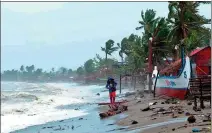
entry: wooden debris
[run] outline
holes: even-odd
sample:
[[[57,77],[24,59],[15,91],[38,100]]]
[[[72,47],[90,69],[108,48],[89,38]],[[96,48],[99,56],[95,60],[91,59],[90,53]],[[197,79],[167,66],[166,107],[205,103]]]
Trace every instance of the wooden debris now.
[[[204,124],[198,124],[195,126],[206,126],[211,125],[211,123],[208,123]]]
[[[135,103],[140,103],[142,101],[140,100]]]
[[[123,112],[128,110],[128,106],[122,105],[112,105],[114,106],[111,105],[109,106],[110,108],[111,109],[106,112],[101,113],[99,114],[100,118],[104,118],[118,114],[122,113]]]
[[[140,111],[146,111],[150,110],[150,107],[149,106],[145,108]]]
[[[156,112],[162,112],[167,111],[163,108],[161,108]]]
[[[155,102],[151,105],[156,105],[158,103],[156,102]]]
[[[162,112],[163,116],[165,114],[172,114],[174,112],[170,111],[165,111],[167,112]]]
[[[182,110],[178,111],[178,114],[180,114],[184,113],[184,111],[180,111]]]

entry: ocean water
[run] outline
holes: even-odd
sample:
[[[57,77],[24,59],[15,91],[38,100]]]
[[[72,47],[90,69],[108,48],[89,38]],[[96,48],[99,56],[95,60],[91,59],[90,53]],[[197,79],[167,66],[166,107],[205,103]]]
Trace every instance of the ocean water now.
[[[14,82],[1,82],[1,127],[1,132],[6,133],[26,128],[30,126],[45,124],[45,123],[67,119],[74,118],[82,116],[87,115],[91,112],[92,108],[97,107],[92,105],[98,102],[104,102],[109,101],[108,96],[108,91],[101,92],[105,90],[104,86],[91,85],[87,86],[82,86],[75,83],[36,83]],[[95,94],[100,93],[100,96]]]
[[[32,125],[41,124],[52,121],[65,119],[85,115],[87,114],[85,110],[75,110],[75,108],[78,105],[93,103],[100,97],[95,94],[104,89],[104,86],[80,86],[74,83],[70,84],[66,83],[35,83],[13,82],[1,82],[1,106],[2,104],[1,117],[2,121],[1,125],[1,129],[2,133],[5,133],[30,126]],[[73,109],[62,109],[61,107],[69,106],[73,104]],[[103,92],[101,97],[104,96]],[[105,91],[105,96],[107,95]]]

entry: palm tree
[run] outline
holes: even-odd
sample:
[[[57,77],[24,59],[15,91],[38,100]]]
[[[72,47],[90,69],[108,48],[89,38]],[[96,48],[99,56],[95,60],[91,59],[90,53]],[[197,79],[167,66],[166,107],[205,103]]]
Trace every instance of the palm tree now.
[[[63,67],[60,67],[59,69],[60,73],[62,76],[66,76],[68,71],[67,68]]]
[[[35,71],[35,75],[38,80],[39,76],[43,75],[42,74],[42,71],[44,71],[40,68],[39,68]]]
[[[24,67],[23,64],[20,68],[20,71],[23,72],[24,71]]]
[[[166,57],[169,52],[169,45],[165,45],[167,36],[169,32],[169,27],[168,22],[164,19],[166,18],[161,18],[159,17],[155,18],[156,14],[157,13],[153,10],[146,10],[145,15],[144,14],[142,10],[141,15],[142,20],[138,22],[141,26],[136,28],[136,30],[144,29],[143,35],[142,38],[142,44],[145,51],[147,53],[146,56],[149,55],[148,60],[149,58],[149,72],[152,72],[152,56],[155,61],[156,65],[164,57]]]
[[[128,41],[126,37],[122,39],[121,43],[117,43],[118,46],[120,50],[119,51],[119,56],[121,57],[122,65],[124,61],[124,58],[123,60],[124,56],[123,58],[124,54],[125,52],[126,54],[126,48],[127,50],[126,46],[127,48],[127,41]]]
[[[73,73],[73,70],[72,69],[68,69],[68,74],[70,77]]]
[[[54,74],[55,69],[56,68],[52,68],[51,70]]]
[[[185,41],[193,34],[191,33],[195,31],[197,32],[203,35],[204,35],[205,31],[204,24],[209,24],[211,20],[212,19],[206,19],[205,17],[198,14],[198,8],[200,5],[201,4],[207,4],[211,2],[188,2],[180,1],[178,2],[169,2],[169,12],[167,21],[172,24],[172,27],[168,36],[168,41],[175,45],[177,45],[181,47],[182,53],[184,53],[184,47],[188,41]],[[185,56],[182,54],[181,54],[181,56]]]
[[[146,9],[145,15],[142,9],[141,14],[142,21],[139,21],[139,23],[141,26],[136,28],[136,30],[143,29],[144,29],[145,34],[149,35],[148,34],[150,33],[151,29],[152,26],[155,21],[156,12],[152,9],[148,9],[147,11]]]
[[[136,30],[144,29],[142,41],[144,45],[145,46],[146,46],[145,50],[146,48],[146,51],[148,46],[148,51],[149,59],[148,57],[149,63],[149,73],[151,73],[152,69],[152,61],[151,63],[152,59],[152,43],[150,43],[149,39],[153,36],[152,29],[153,25],[157,24],[155,23],[158,19],[159,18],[155,18],[156,14],[157,13],[153,10],[151,9],[147,9],[149,10],[146,10],[145,15],[143,11],[141,11],[141,15],[142,21],[139,21],[139,23],[141,26],[136,28]]]
[[[135,71],[140,68],[143,67],[145,58],[145,52],[141,42],[142,42],[141,39],[142,38],[138,36],[134,36],[134,41],[131,41],[131,47],[132,49],[130,53],[130,56],[132,56],[134,66],[134,70],[132,71]]]
[[[110,55],[114,52],[118,50],[118,49],[119,48],[114,46],[114,41],[110,39],[111,40],[109,40],[105,43],[105,47],[101,47],[101,50],[105,52],[106,62],[107,60],[107,55]]]
[[[105,61],[102,57],[101,58],[99,54],[96,54],[96,57],[94,58],[95,66],[96,69],[100,69],[101,67],[105,65]]]
[[[107,59],[108,61],[108,55],[110,55],[114,52],[118,50],[118,47],[115,47],[114,44],[115,42],[114,41],[110,39],[111,40],[109,40],[105,43],[105,47],[101,47],[101,50],[105,52],[105,62],[108,69],[108,64]]]
[[[166,22],[165,18],[158,18],[160,17],[155,18],[156,14],[157,13],[153,10],[149,9],[147,11],[146,9],[145,16],[143,11],[141,12],[141,16],[142,20],[140,22],[139,20],[140,27],[137,27],[136,30],[144,29],[142,40],[143,47],[147,54],[147,48],[148,50],[148,59],[149,77],[149,81],[151,81],[152,65],[153,58],[153,54],[157,64],[157,58],[161,56],[166,56],[166,53],[169,51],[165,49],[169,48],[165,45],[164,44],[167,36],[169,32],[167,20]],[[151,89],[151,82],[149,82],[149,92]],[[153,53],[154,51],[154,55]]]

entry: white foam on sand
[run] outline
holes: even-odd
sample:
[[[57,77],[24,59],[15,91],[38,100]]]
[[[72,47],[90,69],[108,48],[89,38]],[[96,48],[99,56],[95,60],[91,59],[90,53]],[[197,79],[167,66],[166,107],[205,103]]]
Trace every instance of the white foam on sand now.
[[[59,111],[59,112],[55,110],[54,112],[53,110],[44,113],[40,113],[34,116],[29,116],[25,114],[10,114],[5,116],[1,116],[1,133],[7,133],[16,130],[28,127],[29,126],[40,124],[44,124],[44,123],[53,121],[66,119],[81,116],[85,115],[87,114],[82,111],[69,110],[65,110]]]

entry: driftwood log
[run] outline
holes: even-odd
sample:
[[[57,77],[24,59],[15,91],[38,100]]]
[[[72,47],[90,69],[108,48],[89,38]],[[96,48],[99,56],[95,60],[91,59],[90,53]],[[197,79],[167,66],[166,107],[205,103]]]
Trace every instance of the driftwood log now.
[[[100,118],[104,118],[118,114],[122,113],[123,112],[128,110],[128,106],[124,105],[119,105],[121,104],[117,105],[109,105],[110,109],[106,112],[101,113],[99,114]]]

